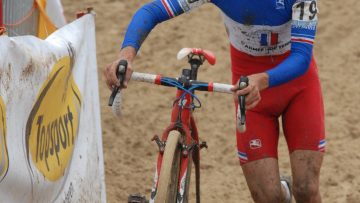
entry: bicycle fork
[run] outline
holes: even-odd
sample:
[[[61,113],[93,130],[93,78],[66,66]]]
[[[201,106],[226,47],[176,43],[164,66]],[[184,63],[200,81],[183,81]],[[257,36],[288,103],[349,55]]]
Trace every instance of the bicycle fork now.
[[[195,142],[197,141],[193,141],[190,145],[182,144],[178,146],[181,147],[181,155],[185,158],[186,158],[190,155],[192,156],[193,164],[194,162],[195,174],[196,194],[196,203],[200,203],[200,150],[203,148],[208,148],[207,142],[203,141],[200,143]],[[159,149],[159,154],[163,154],[165,149],[166,143],[166,141],[161,141],[158,135],[154,135],[151,141],[155,141]]]

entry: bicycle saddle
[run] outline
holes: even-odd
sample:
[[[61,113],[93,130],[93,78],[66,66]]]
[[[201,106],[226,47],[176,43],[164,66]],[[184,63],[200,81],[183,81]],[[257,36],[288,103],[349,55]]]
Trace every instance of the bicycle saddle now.
[[[216,62],[216,58],[214,54],[211,51],[205,50],[198,48],[182,48],[178,53],[177,55],[177,59],[180,60],[187,56],[195,55],[202,56],[210,63],[208,64],[214,65]]]

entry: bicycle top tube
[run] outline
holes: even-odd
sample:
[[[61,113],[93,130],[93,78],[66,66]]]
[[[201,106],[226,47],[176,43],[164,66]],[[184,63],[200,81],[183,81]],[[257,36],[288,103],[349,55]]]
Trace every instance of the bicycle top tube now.
[[[187,92],[190,91],[196,90],[201,91],[216,92],[232,94],[234,92],[230,89],[234,86],[232,85],[220,83],[206,82],[202,82],[193,80],[189,80],[187,84],[182,84],[179,80],[178,78],[164,77],[160,75],[151,74],[145,73],[133,72],[132,75],[131,80],[150,83],[165,86],[172,87],[176,87],[183,90]]]

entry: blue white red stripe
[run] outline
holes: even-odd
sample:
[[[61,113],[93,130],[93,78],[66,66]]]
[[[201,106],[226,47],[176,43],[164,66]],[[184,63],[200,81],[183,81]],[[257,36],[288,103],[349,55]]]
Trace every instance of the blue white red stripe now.
[[[312,39],[316,38],[315,37],[314,35],[301,33],[292,33],[292,36],[295,37],[302,37]]]
[[[246,153],[238,151],[238,156],[240,160],[241,163],[244,163],[248,161],[248,158]]]
[[[278,42],[279,34],[277,33],[262,33],[260,36],[260,42],[261,46],[273,46],[278,44]]]
[[[168,0],[161,0],[162,4],[164,5],[165,9],[170,17],[171,18],[173,18],[175,16],[174,11],[171,5]]]
[[[293,42],[299,42],[306,43],[312,45],[313,45],[314,41],[315,40],[310,38],[304,37],[300,37],[292,36],[291,39]]]
[[[318,147],[319,151],[324,151],[325,150],[326,142],[325,140],[321,140],[319,143]]]

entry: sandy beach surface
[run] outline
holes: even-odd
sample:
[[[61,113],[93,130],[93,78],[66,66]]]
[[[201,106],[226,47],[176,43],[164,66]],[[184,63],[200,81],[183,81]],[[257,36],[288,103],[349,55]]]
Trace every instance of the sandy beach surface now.
[[[127,25],[132,15],[146,0],[81,0],[75,1],[63,0],[64,8],[68,20],[74,20],[76,11],[92,6],[97,14],[96,20],[97,40],[97,56],[100,79],[101,110],[106,179],[107,202],[127,202],[128,194],[139,193],[145,194],[149,197],[154,171],[157,152],[157,146],[149,140],[156,134],[161,134],[169,122],[172,103],[175,96],[174,89],[130,82],[129,88],[123,92],[123,117],[120,121],[114,117],[107,103],[110,93],[105,84],[101,69],[117,56]],[[360,86],[360,2],[356,0],[337,1],[333,0],[324,1],[318,0],[320,10],[318,32],[314,52],[318,65],[324,95],[326,119],[327,150],[321,173],[321,192],[324,203],[360,203],[360,94],[359,90]],[[211,50],[216,54],[218,61],[215,67],[205,64],[199,72],[199,80],[231,83],[229,44],[219,11],[215,6],[208,4],[193,12],[161,24],[150,34],[133,66],[136,71],[154,73],[175,77],[179,76],[181,69],[187,66],[186,61],[176,61],[176,53],[183,47],[199,47]],[[252,202],[237,158],[235,136],[234,108],[231,95],[198,93],[203,107],[195,112],[201,139],[208,141],[209,149],[202,151],[201,168],[201,186],[202,202],[213,203]],[[290,168],[287,149],[283,136],[280,136],[279,157],[279,166],[283,174],[290,174]],[[191,192],[191,202],[194,202],[194,192]]]

